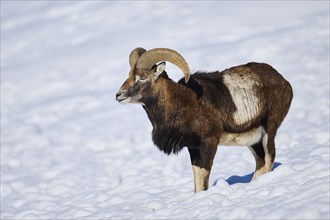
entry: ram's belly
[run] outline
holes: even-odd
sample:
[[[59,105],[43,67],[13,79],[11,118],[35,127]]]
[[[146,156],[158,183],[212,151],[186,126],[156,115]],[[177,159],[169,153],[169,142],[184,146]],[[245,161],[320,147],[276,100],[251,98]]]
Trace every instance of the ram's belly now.
[[[265,131],[264,130],[262,126],[260,126],[260,127],[252,129],[246,132],[242,133],[222,133],[220,137],[220,145],[231,146],[250,146],[260,141]]]

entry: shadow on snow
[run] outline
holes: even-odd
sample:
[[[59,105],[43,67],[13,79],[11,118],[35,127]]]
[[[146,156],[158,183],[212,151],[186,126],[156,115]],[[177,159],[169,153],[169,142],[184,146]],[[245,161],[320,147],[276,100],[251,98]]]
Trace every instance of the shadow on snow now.
[[[231,185],[239,183],[249,183],[252,179],[254,172],[251,173],[247,175],[241,176],[239,176],[235,175],[228,178],[226,181],[229,185]],[[272,170],[276,169],[278,166],[282,165],[281,163],[277,162],[276,163],[275,161],[274,166]],[[219,179],[217,179],[213,184],[214,187],[217,183]]]

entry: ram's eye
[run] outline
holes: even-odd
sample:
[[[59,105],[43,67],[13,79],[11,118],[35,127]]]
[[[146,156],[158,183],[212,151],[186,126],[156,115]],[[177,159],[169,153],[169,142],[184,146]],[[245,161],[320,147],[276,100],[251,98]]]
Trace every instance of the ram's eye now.
[[[142,77],[138,80],[142,83],[144,83],[148,81],[148,78]]]
[[[144,77],[136,76],[135,81],[135,83],[139,82],[143,84],[147,82],[149,79],[146,77]]]

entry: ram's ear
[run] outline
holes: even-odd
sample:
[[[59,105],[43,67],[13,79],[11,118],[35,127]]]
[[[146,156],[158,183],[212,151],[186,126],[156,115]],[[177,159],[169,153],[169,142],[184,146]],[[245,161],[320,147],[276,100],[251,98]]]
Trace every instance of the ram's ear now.
[[[164,72],[165,71],[166,63],[167,62],[162,62],[158,64],[157,63],[155,70],[154,76],[154,80],[157,80],[160,74]]]

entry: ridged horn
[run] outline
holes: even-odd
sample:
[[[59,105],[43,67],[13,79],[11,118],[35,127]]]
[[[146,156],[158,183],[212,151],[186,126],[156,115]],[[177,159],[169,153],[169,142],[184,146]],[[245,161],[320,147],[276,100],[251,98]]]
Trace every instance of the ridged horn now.
[[[130,66],[132,69],[133,67],[137,62],[141,55],[145,52],[147,51],[144,48],[138,47],[133,50],[132,51],[129,56],[129,60]]]
[[[156,48],[149,50],[141,55],[141,56],[137,63],[137,68],[140,69],[146,69],[151,70],[152,66],[161,61],[167,61],[177,66],[183,71],[185,78],[185,82],[186,84],[189,80],[190,76],[190,70],[188,65],[186,61],[179,53],[174,50],[166,48]]]

